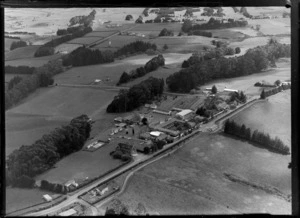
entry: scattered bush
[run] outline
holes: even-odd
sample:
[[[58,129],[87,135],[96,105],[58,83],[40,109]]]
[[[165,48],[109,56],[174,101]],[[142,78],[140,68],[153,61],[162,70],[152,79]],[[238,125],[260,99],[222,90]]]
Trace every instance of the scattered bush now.
[[[158,36],[160,37],[163,36],[174,36],[174,34],[172,30],[169,30],[165,28],[163,29],[162,29]]]
[[[131,15],[127,15],[125,18],[126,22],[127,21],[133,20],[133,16]]]
[[[242,51],[241,50],[240,47],[236,47],[235,49],[235,53],[238,54]]]

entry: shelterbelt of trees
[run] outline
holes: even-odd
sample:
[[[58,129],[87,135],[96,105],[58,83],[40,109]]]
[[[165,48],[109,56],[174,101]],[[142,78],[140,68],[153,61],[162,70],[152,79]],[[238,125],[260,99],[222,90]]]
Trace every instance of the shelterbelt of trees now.
[[[212,17],[207,23],[201,24],[192,24],[192,21],[188,20],[185,20],[182,26],[181,30],[186,33],[191,32],[198,30],[216,29],[227,28],[240,27],[244,27],[248,25],[248,22],[245,20],[240,20],[228,19],[228,21],[229,22],[225,23],[221,20],[216,19]]]
[[[20,47],[26,47],[27,45],[28,44],[24,41],[20,40],[21,41],[13,41],[10,47],[10,50],[13,50]]]
[[[257,130],[253,131],[252,135],[251,133],[251,129],[246,127],[243,123],[243,125],[239,125],[233,121],[227,120],[225,123],[224,129],[224,133],[230,134],[250,141],[259,144],[259,145],[269,149],[285,155],[290,154],[288,146],[284,145],[284,143],[277,137],[274,139],[271,138],[269,134],[261,132]]]
[[[128,90],[123,90],[125,89],[120,90],[119,93],[114,99],[108,106],[106,111],[109,113],[117,113],[131,111],[136,108],[146,103],[151,102],[154,98],[159,96],[163,93],[164,87],[164,81],[165,80],[152,77],[151,77],[146,80],[145,80],[138,84],[133,86]]]
[[[53,55],[55,50],[54,47],[71,40],[75,38],[77,38],[81,37],[90,32],[92,32],[92,28],[88,26],[89,27],[85,27],[81,26],[82,27],[76,27],[76,31],[75,32],[73,28],[71,28],[68,30],[73,32],[58,38],[52,40],[46,43],[37,49],[34,55],[35,57],[39,57],[44,56]]]
[[[14,150],[8,157],[6,163],[7,167],[6,172],[6,185],[12,185],[18,187],[25,187],[29,188],[33,187],[35,182],[33,177],[44,172],[54,166],[54,164],[64,157],[72,153],[80,150],[83,146],[85,142],[89,137],[91,129],[91,125],[87,115],[81,115],[71,120],[71,121],[68,125],[57,128],[48,134],[43,135],[43,137],[35,142],[31,145],[23,145],[18,149]]]
[[[156,46],[157,45],[146,42],[140,41],[136,41],[125,45],[119,49],[115,52],[114,53],[108,50],[104,51],[101,51],[97,49],[90,49],[83,46],[76,49],[69,54],[63,57],[63,65],[66,66],[72,65],[75,66],[81,66],[95,64],[105,63],[109,63],[114,61],[114,58],[117,58],[121,56],[126,56],[130,54],[133,54],[146,51],[149,49],[156,50]]]
[[[261,99],[265,99],[265,98],[278,93],[279,92],[283,91],[281,90],[286,90],[291,88],[291,85],[290,84],[284,85],[283,84],[281,85],[276,87],[272,89],[265,91],[265,89],[262,90],[260,97]]]
[[[137,78],[144,76],[144,75],[157,69],[161,66],[164,66],[165,64],[165,60],[163,56],[164,55],[158,55],[158,56],[153,58],[147,62],[144,66],[131,71],[129,73],[125,72],[122,74],[117,85],[119,85],[123,83],[126,83]]]
[[[60,60],[53,60],[42,66],[34,69],[32,74],[23,78],[23,79],[19,81],[10,88],[5,94],[5,110],[6,110],[13,106],[33,92],[38,88],[43,87],[47,87],[48,85],[52,85],[54,81],[52,77],[57,74],[62,72],[63,68]],[[10,70],[16,73],[21,72],[31,72],[33,68],[19,67],[13,67],[9,66],[8,68],[4,68]]]
[[[222,57],[205,60],[201,57],[197,59],[195,59],[195,63],[187,68],[181,70],[167,77],[166,82],[170,91],[179,92],[188,92],[198,86],[215,79],[225,78],[229,78],[253,74],[254,73],[258,73],[267,68],[270,64],[274,63],[276,59],[283,57],[290,57],[291,53],[290,45],[282,44],[278,43],[275,39],[271,39],[266,46],[259,46],[252,49],[247,50],[246,54],[242,56],[229,58]]]

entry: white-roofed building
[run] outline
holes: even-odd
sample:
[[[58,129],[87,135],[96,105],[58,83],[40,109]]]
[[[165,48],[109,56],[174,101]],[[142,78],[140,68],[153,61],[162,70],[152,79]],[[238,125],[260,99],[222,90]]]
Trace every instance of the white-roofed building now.
[[[77,213],[77,211],[75,209],[71,208],[71,209],[64,211],[60,213],[59,212],[59,216],[71,216]]]
[[[48,202],[52,201],[52,197],[50,195],[46,194],[44,196],[43,194],[43,199],[47,201]]]
[[[229,89],[225,88],[224,91],[229,92],[240,92],[237,90],[233,89]]]
[[[149,135],[156,137],[158,137],[163,133],[159,131],[153,131],[149,133],[151,134]]]
[[[183,120],[187,120],[191,118],[191,116],[195,115],[194,114],[194,111],[193,111],[189,109],[185,109],[176,114],[176,118],[177,117]]]

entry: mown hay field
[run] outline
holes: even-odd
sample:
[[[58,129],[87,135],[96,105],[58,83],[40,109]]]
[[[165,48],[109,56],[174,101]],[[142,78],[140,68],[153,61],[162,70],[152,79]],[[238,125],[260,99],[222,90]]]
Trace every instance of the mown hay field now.
[[[5,53],[5,61],[13,60],[18,59],[33,58],[36,51],[40,46],[36,45],[32,45],[32,46],[21,47],[9,52]]]

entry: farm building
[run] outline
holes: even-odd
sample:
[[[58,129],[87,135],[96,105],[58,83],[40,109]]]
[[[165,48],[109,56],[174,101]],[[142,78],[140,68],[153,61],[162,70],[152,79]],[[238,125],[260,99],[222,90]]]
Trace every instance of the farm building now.
[[[129,115],[123,118],[124,122],[130,124],[136,123],[140,122],[141,118],[140,115],[136,114],[133,114]]]
[[[128,125],[125,123],[116,123],[115,126],[123,128],[124,128]]]
[[[44,196],[43,194],[43,199],[47,201],[48,202],[52,201],[52,197],[50,195],[46,194]]]
[[[239,92],[239,90],[231,89],[229,89],[225,88],[224,91],[227,92]]]
[[[194,115],[194,111],[193,111],[189,109],[184,109],[186,110],[183,110],[180,112],[176,114],[176,118],[177,117],[183,120],[188,120]]]
[[[140,139],[147,140],[151,139],[151,136],[149,132],[143,132],[145,133],[141,133],[139,137]]]
[[[166,115],[170,115],[171,113],[171,111],[166,112],[168,111],[157,110],[153,110],[154,114],[155,113]]]
[[[148,147],[150,149],[152,147],[153,143],[151,140],[149,140],[145,143],[142,143],[135,145],[136,150],[139,152],[144,153],[146,147]]]
[[[78,187],[78,183],[75,182],[75,180],[71,180],[66,183],[65,184],[66,187],[73,186]]]
[[[159,137],[162,133],[162,132],[157,131],[154,131],[150,132],[150,135],[155,137]]]
[[[282,82],[281,85],[291,85],[291,82]]]
[[[60,213],[59,212],[59,216],[71,216],[76,214],[77,212],[75,209],[71,208],[71,209],[64,211]]]

